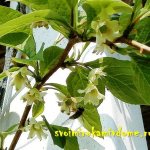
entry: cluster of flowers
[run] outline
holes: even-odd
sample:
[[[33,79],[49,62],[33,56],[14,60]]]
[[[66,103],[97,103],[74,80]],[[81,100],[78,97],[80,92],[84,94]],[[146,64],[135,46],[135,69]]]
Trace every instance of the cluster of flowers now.
[[[81,97],[69,97],[65,95],[62,93],[56,93],[56,95],[58,98],[60,102],[59,103],[60,108],[61,106],[61,111],[67,113],[68,115],[72,112],[76,112],[78,108],[78,103],[82,102],[83,101],[85,106],[87,104],[93,104],[91,105],[97,106],[103,101],[104,97],[104,95],[100,93],[98,89],[97,88],[98,83],[98,79],[105,75],[104,71],[103,73],[103,68],[98,68],[91,70],[88,77],[89,82],[87,86],[84,90],[78,90],[78,93],[85,95]]]
[[[12,85],[15,86],[16,90],[17,91],[21,89],[25,84],[29,89],[29,91],[22,96],[22,99],[25,103],[26,101],[28,105],[37,104],[39,102],[45,103],[44,102],[44,97],[46,93],[39,90],[31,86],[31,85],[28,79],[28,76],[32,76],[31,72],[29,71],[27,67],[23,67],[18,70],[13,72],[6,72],[7,75],[12,79],[11,82]],[[29,138],[32,138],[36,135],[41,141],[42,137],[46,137],[46,133],[45,135],[43,128],[41,124],[41,122],[38,122],[34,119],[36,118],[31,118],[28,125],[24,128],[26,130],[24,131],[29,131]]]

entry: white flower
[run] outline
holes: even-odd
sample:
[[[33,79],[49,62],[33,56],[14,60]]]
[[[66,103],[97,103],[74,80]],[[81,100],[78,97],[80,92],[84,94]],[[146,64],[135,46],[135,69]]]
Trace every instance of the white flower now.
[[[72,112],[76,112],[77,110],[77,103],[78,103],[84,99],[81,97],[68,97],[61,93],[56,93],[57,98],[59,99],[59,103],[58,103],[61,108],[62,113],[63,112],[66,112],[68,115]]]
[[[98,54],[106,50],[111,51],[112,51],[110,47],[107,44],[106,46],[106,42],[107,40],[113,42],[117,37],[121,36],[120,32],[119,31],[120,28],[118,22],[119,21],[113,20],[112,21],[107,18],[109,17],[101,19],[94,21],[93,21],[91,25],[94,30],[95,30],[96,34],[96,49],[95,47],[94,52],[96,52]]]
[[[89,104],[93,104],[93,105],[97,106],[101,103],[104,98],[104,95],[99,92],[97,88],[93,83],[89,83],[85,90],[78,90],[79,93],[85,93],[84,99],[84,103],[85,105],[89,103]]]
[[[12,78],[11,85],[14,85],[17,91],[22,88],[25,84],[29,87],[31,87],[31,86],[28,80],[27,75],[31,75],[27,68],[28,67],[23,67],[18,70],[13,72],[6,72],[6,74]]]
[[[42,127],[41,122],[38,122],[33,118],[30,119],[30,124],[24,128],[26,129],[24,130],[28,131],[29,129],[29,134],[28,138],[34,138],[32,137],[36,136],[41,140],[43,139],[41,138],[46,138],[47,136],[46,132],[45,134]]]
[[[106,76],[106,74],[107,73],[103,72],[104,67],[102,67],[100,68],[92,69],[89,74],[88,78],[90,81],[96,85],[98,84],[98,79],[102,77],[102,76]]]
[[[29,90],[26,94],[22,96],[23,101],[26,101],[28,105],[32,105],[32,104],[37,102],[38,101],[44,102],[43,96],[44,97],[46,93],[42,92],[41,92],[35,88],[33,88]]]

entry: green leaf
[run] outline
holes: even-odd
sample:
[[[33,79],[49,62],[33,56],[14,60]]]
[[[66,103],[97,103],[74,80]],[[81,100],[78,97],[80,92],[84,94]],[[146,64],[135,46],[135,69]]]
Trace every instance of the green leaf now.
[[[66,34],[70,31],[68,27],[68,23],[62,18],[60,18],[60,16],[58,14],[51,10],[47,9],[45,10],[41,10],[37,11],[27,14],[23,15],[19,17],[6,22],[6,23],[0,25],[0,37],[14,31],[21,29],[24,30],[21,28],[28,26],[30,26],[33,22],[44,21],[45,21],[54,26],[56,26],[60,29],[63,28],[64,32],[62,33],[66,32]],[[58,27],[57,23],[59,23],[59,26],[61,27]]]
[[[12,1],[16,1],[24,4],[33,9],[38,10],[44,9],[48,9],[48,0],[10,0]]]
[[[70,25],[72,25],[72,21],[74,18],[72,17],[74,17],[72,13],[73,13],[74,8],[76,5],[78,1],[79,0],[61,0],[61,3],[60,0],[48,0],[49,4],[49,8],[55,12],[60,15],[60,17],[64,18]]]
[[[0,18],[0,25],[5,23],[9,21],[10,20],[14,19],[21,16],[22,14],[18,11],[15,10],[8,7],[5,7],[0,5],[0,15],[1,13]]]
[[[68,128],[55,125],[52,125],[48,123],[45,117],[43,117],[43,118],[48,129],[51,134],[54,144],[59,146],[60,147],[65,149],[63,150],[69,150],[73,148],[73,150],[79,150],[79,146],[78,143],[77,138],[76,136],[69,136],[69,131],[71,135],[72,135],[72,131]],[[66,133],[67,135],[67,136],[65,135]]]
[[[17,125],[18,124],[20,119],[19,120],[19,115],[17,113],[13,112],[9,112],[7,113],[3,116],[1,116],[0,121],[0,132],[5,134],[6,135],[10,133],[10,134],[13,133],[14,130],[16,129]]]
[[[43,113],[44,111],[44,103],[42,102],[37,102],[39,103],[35,103],[33,106],[32,111],[32,117],[36,118],[37,117]]]
[[[67,96],[71,96],[70,95],[66,86],[61,84],[55,83],[49,83],[49,85],[53,87],[58,91],[62,93]]]
[[[83,113],[80,118],[80,120],[84,127],[90,132],[92,132],[92,127],[94,127],[94,130],[101,131],[102,131],[102,126],[100,121],[100,117],[98,113],[97,108],[92,105],[86,105],[86,107],[84,109]]]
[[[104,11],[104,10],[108,12],[110,14],[112,14],[122,12],[132,12],[132,8],[128,5],[125,3],[119,0],[115,1],[117,0],[104,0],[106,1],[102,0],[86,0],[84,4],[83,3],[83,8],[86,12],[87,14],[88,22],[90,22],[102,12],[100,11]]]
[[[32,56],[31,60],[38,60],[43,61],[44,60],[43,56],[43,52],[45,43],[42,43],[41,47],[37,54],[33,57]]]
[[[133,19],[137,18],[139,15],[142,8],[142,0],[135,0],[133,11]]]
[[[22,32],[19,32],[15,33],[9,33],[1,37],[0,38],[0,44],[6,46],[12,47],[18,49],[19,49],[19,45],[23,43],[28,37],[28,34]]]
[[[81,67],[77,67],[75,71],[76,72],[71,72],[69,76],[68,77],[66,83],[67,81],[67,86],[68,90],[72,97],[76,97],[84,95],[84,94],[79,93],[78,90],[81,89],[79,90],[83,90],[87,87],[88,81],[88,75],[89,71],[86,69]]]
[[[150,29],[149,31],[150,18],[148,17],[143,19],[135,25],[135,30],[136,28],[137,33],[135,37],[135,41],[136,40],[140,42],[149,46],[150,46]]]
[[[107,75],[105,76],[106,84],[107,88],[111,91],[113,95],[117,97],[119,99],[125,102],[133,104],[147,104],[147,99],[143,99],[145,98],[141,96],[141,91],[138,90],[134,82],[135,79],[137,75],[138,74],[134,72],[132,64],[130,61],[118,60],[114,58],[111,58],[108,57],[101,59],[100,66],[105,67],[104,69],[104,73],[105,71]]]
[[[58,62],[61,55],[63,51],[64,50],[56,46],[52,46],[44,50],[43,54],[44,60],[45,61],[40,61],[40,72],[41,76],[43,76],[51,69],[52,69],[55,64],[57,64],[57,62]]]
[[[145,6],[144,7],[145,9],[150,10],[150,0],[146,0]]]
[[[20,67],[13,67],[7,70],[8,72],[12,72],[16,71],[20,69]],[[1,73],[0,76],[0,80],[5,79],[3,78],[7,77],[6,71],[5,71]]]
[[[71,150],[73,147],[73,150],[79,150],[79,147],[78,142],[76,137],[73,138],[72,136],[72,138],[68,137],[66,137],[66,143],[64,149],[65,150]]]
[[[119,21],[119,23],[121,27],[121,31],[123,34],[124,30],[126,30],[131,21],[131,19],[132,13],[124,13],[120,16]]]
[[[21,51],[24,53],[28,56],[30,61],[40,60],[43,61],[44,60],[43,57],[43,51],[45,43],[44,45],[44,42],[41,46],[40,50],[39,50],[37,54],[36,52],[36,45],[33,35],[31,35],[26,42],[23,50]]]
[[[28,59],[14,58],[12,58],[12,62],[13,61],[20,64],[25,64],[26,65],[35,67],[36,65],[36,61]]]
[[[30,58],[34,57],[36,54],[36,45],[33,35],[31,35],[27,40],[24,47],[22,51],[24,53]]]
[[[149,75],[150,69],[150,58],[146,58],[148,59],[141,57],[134,57],[133,65],[134,73],[135,71],[135,76],[134,81],[133,79],[135,85],[137,89],[140,93],[141,97],[145,100],[146,104],[149,104],[150,106],[150,93],[149,95],[150,87],[150,73]]]
[[[2,135],[5,137],[12,134],[16,132],[18,128],[18,124],[15,124],[13,125],[6,130],[7,131],[2,132]]]

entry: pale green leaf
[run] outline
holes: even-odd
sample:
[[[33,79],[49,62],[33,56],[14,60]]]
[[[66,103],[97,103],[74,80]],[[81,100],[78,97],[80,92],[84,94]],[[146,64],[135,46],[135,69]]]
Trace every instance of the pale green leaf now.
[[[22,14],[18,11],[12,9],[8,7],[5,7],[0,5],[0,25],[9,21],[10,20],[14,19],[21,16]]]
[[[84,4],[83,5],[83,9],[86,11],[88,20],[90,22],[96,17],[103,11],[107,11],[108,14],[111,14],[125,12],[132,12],[132,8],[127,4],[119,0],[86,0]]]
[[[16,71],[20,69],[19,67],[13,67],[7,70],[8,72],[12,72]],[[5,71],[1,73],[0,76],[0,80],[5,79],[3,78],[7,77],[6,71]]]
[[[22,3],[26,5],[30,8],[37,10],[46,9],[48,9],[48,0],[10,0],[12,1],[16,1]]]
[[[17,58],[12,58],[12,62],[13,61],[20,64],[25,64],[26,65],[35,67],[36,63],[36,60],[25,59]]]
[[[37,11],[27,14],[21,16],[17,18],[11,20],[5,23],[0,25],[0,37],[14,31],[21,29],[26,26],[30,26],[33,22],[44,21],[48,22],[48,23],[53,25],[57,25],[58,22],[59,24],[60,25],[64,27],[62,28],[66,31],[67,28],[68,30],[68,23],[63,20],[65,19],[61,18],[60,17],[60,16],[54,12],[48,9],[44,10],[41,10]],[[68,31],[67,29],[67,33]]]
[[[37,102],[39,103],[35,103],[33,106],[32,111],[32,117],[36,118],[37,117],[43,113],[44,111],[44,103],[42,102]]]

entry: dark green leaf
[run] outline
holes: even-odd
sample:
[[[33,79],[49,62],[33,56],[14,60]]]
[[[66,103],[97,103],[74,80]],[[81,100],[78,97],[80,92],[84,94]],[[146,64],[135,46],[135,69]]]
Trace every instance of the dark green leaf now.
[[[0,44],[3,45],[16,48],[17,49],[19,49],[19,45],[23,43],[28,37],[28,34],[22,32],[18,32],[16,33],[10,33],[5,35],[1,37],[0,38]]]
[[[33,57],[32,56],[31,60],[38,60],[43,61],[44,60],[43,55],[44,45],[46,44],[42,43],[41,47],[37,54]]]
[[[135,28],[137,32],[135,39],[136,40],[140,42],[149,46],[150,46],[150,27],[149,29],[150,22],[150,18],[148,17],[141,20],[141,21],[136,24]]]
[[[121,100],[128,103],[135,104],[147,104],[147,99],[143,99],[145,98],[141,96],[141,91],[138,91],[134,82],[135,79],[137,75],[134,71],[133,68],[132,64],[130,61],[118,60],[114,58],[112,58],[106,57],[108,58],[103,58],[101,61],[101,66],[105,67],[104,72],[108,73],[107,74],[105,78],[106,80],[106,85],[108,89],[112,92],[112,94]]]
[[[30,58],[34,57],[36,54],[36,44],[33,36],[31,35],[26,42],[26,43],[23,50],[21,51],[24,53]]]
[[[139,92],[142,98],[145,100],[146,104],[150,104],[150,93],[149,95],[150,87],[150,61],[149,57],[148,59],[146,59],[142,57],[134,57],[133,65],[134,73],[135,71],[135,76],[134,81],[133,79],[135,85]]]
[[[80,118],[81,122],[86,129],[90,132],[92,132],[92,127],[94,127],[94,129],[98,131],[102,131],[102,126],[100,121],[100,117],[98,113],[97,108],[92,105],[86,105],[84,109],[84,111]]]
[[[79,146],[78,143],[77,138],[76,136],[69,136],[69,131],[71,135],[72,135],[72,131],[68,128],[55,125],[53,125],[49,124],[45,118],[44,116],[43,118],[48,129],[51,134],[54,144],[59,146],[60,147],[65,149],[63,150],[69,150],[73,148],[75,150],[79,150]]]
[[[70,75],[68,77],[66,83],[67,81],[67,86],[68,90],[71,95],[71,96],[76,97],[83,95],[84,94],[80,94],[78,91],[80,88],[80,90],[84,90],[87,86],[88,82],[88,75],[89,71],[86,69],[81,67],[77,67],[75,71],[75,72],[70,73]]]
[[[40,72],[41,76],[44,76],[54,65],[58,62],[61,55],[63,51],[64,50],[56,46],[51,46],[53,47],[50,47],[44,50],[44,55],[43,53],[44,61],[41,61],[40,64]]]

